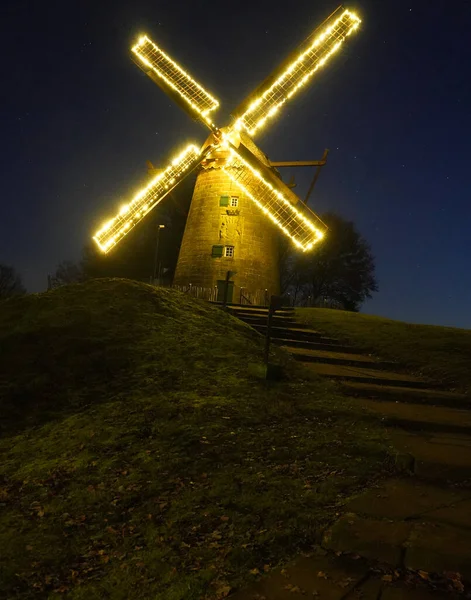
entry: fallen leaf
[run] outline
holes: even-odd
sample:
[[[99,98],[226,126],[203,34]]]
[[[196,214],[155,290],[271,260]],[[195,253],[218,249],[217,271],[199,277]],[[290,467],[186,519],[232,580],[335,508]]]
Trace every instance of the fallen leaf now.
[[[460,580],[461,578],[461,574],[457,572],[447,571],[443,573],[445,577],[454,581],[455,580]]]
[[[250,570],[250,574],[254,575],[258,575],[260,572],[258,568],[253,568],[255,569]]]
[[[429,576],[428,572],[423,571],[419,570],[418,573],[421,578],[427,581],[429,580]]]
[[[462,592],[464,591],[464,586],[462,582],[458,580],[453,580],[453,586],[457,591]]]
[[[231,590],[231,586],[229,585],[224,585],[220,587],[219,587],[216,592],[218,598],[224,598],[228,596]]]
[[[388,574],[382,577],[382,580],[385,582],[392,582],[393,578],[392,575]]]
[[[284,589],[290,592],[291,593],[304,593],[304,591],[299,588],[299,587],[292,584],[288,584],[284,586]]]

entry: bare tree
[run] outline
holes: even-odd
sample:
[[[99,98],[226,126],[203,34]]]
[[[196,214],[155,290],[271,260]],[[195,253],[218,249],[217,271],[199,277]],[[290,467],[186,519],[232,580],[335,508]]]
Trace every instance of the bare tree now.
[[[83,281],[84,279],[83,269],[81,265],[67,260],[65,260],[59,263],[54,274],[50,279],[52,287],[56,287],[73,283],[77,283]]]
[[[0,300],[14,296],[27,294],[22,282],[21,277],[18,275],[13,267],[2,264],[0,264]]]

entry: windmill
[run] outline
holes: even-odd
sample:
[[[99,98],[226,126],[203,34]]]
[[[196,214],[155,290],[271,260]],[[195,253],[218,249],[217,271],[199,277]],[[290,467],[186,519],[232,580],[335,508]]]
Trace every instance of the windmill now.
[[[296,163],[272,163],[255,144],[252,138],[281,112],[285,105],[340,49],[349,36],[359,27],[361,20],[352,12],[339,7],[309,38],[232,113],[232,122],[222,129],[213,123],[211,115],[220,103],[154,42],[145,35],[132,47],[132,59],[153,81],[193,118],[209,128],[210,134],[203,145],[190,144],[153,177],[114,217],[103,225],[93,238],[103,252],[108,252],[185,178],[199,168],[173,283],[183,286],[191,285],[227,293],[228,273],[232,274],[229,302],[235,285],[241,296],[250,297],[263,290],[267,293],[276,294],[279,288],[278,262],[279,232],[287,236],[301,252],[311,251],[324,237],[328,227],[292,191],[293,186],[284,184],[276,168]],[[308,162],[322,167],[326,160]]]

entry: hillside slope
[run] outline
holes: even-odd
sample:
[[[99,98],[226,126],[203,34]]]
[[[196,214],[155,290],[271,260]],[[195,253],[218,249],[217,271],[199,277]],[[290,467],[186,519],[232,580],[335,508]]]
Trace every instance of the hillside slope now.
[[[346,497],[391,468],[381,431],[363,424],[327,382],[294,378],[271,385],[248,374],[262,361],[262,340],[254,331],[217,308],[175,292],[124,280],[98,280],[0,304],[0,394],[3,420],[0,475],[0,598],[51,598],[61,593],[72,599],[168,599],[222,598],[231,590],[317,541],[321,528],[340,511]]]
[[[396,361],[407,370],[430,377],[449,386],[461,390],[471,390],[471,331],[457,328],[412,324],[374,316],[329,309],[301,308],[296,310],[296,316],[299,322],[305,323],[315,329],[377,355],[384,359]]]
[[[256,337],[250,328],[213,307],[172,290],[163,289],[155,290],[149,286],[126,280],[112,279],[108,280],[93,280],[86,284],[65,286],[49,293],[32,295],[5,302],[0,307],[0,406],[4,428],[17,428],[54,418],[63,409],[68,411],[125,395],[138,387],[161,392],[182,389],[187,390],[196,385],[210,394],[217,391],[218,386],[237,384],[238,374],[246,370],[248,362],[259,360],[259,347],[254,341]],[[233,355],[238,355],[239,361],[232,361]]]

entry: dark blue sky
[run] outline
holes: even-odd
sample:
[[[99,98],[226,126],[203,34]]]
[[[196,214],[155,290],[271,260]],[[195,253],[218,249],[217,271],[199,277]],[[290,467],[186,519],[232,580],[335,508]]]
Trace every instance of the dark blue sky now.
[[[2,47],[1,143],[0,261],[15,265],[32,291],[45,289],[47,276],[61,259],[76,259],[93,228],[146,179],[145,160],[156,162],[191,139],[202,144],[207,132],[188,118],[129,59],[128,48],[140,33],[148,33],[223,103],[214,120],[223,126],[229,113],[283,58],[338,6],[335,1],[280,0],[240,2],[114,1],[50,2],[8,0],[2,6],[0,43]],[[471,327],[471,220],[470,185],[471,85],[469,76],[471,60],[471,5],[470,1],[418,0],[359,0],[348,5],[363,17],[362,29],[342,55],[304,92],[289,104],[278,120],[255,140],[273,160],[320,158],[325,147],[331,148],[328,166],[323,171],[310,206],[317,212],[333,210],[354,221],[371,244],[376,258],[380,291],[363,311],[408,321]],[[297,193],[304,196],[309,177],[299,173]]]

